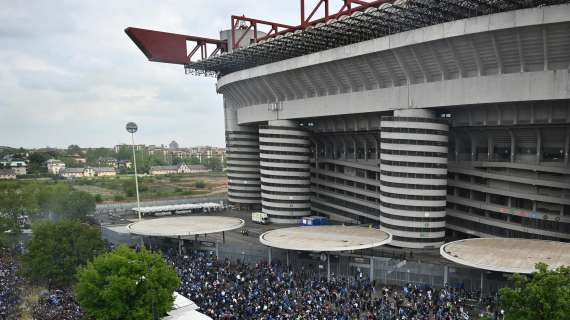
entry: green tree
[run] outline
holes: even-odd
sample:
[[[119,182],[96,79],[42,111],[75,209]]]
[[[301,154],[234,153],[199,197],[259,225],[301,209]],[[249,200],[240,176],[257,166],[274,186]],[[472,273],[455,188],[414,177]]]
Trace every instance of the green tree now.
[[[17,216],[14,212],[4,213],[0,212],[0,248],[5,248],[10,247],[14,245],[20,230],[17,220]]]
[[[222,166],[222,162],[220,158],[216,157],[211,157],[213,158],[206,159],[205,164],[206,167],[212,171],[222,171],[223,167]]]
[[[27,169],[28,174],[47,173],[46,161],[50,159],[52,157],[48,154],[36,152],[35,152],[28,157],[29,161]]]
[[[59,218],[74,220],[84,221],[88,215],[95,213],[96,201],[94,196],[86,192],[82,191],[73,191],[66,194],[60,201],[59,205],[57,205],[56,212]]]
[[[198,180],[194,182],[194,186],[195,188],[202,189],[206,187],[206,184],[204,180]]]
[[[32,237],[27,246],[27,252],[23,258],[23,272],[33,281],[43,284],[54,284],[60,286],[66,286],[72,284],[75,279],[76,269],[80,266],[84,265],[91,259],[104,251],[105,245],[101,237],[99,229],[73,221],[62,221],[56,222],[44,221],[35,223],[32,227]]]
[[[114,320],[118,319],[133,320],[160,319],[173,307],[173,292],[179,285],[179,279],[173,268],[166,263],[158,253],[153,253],[144,249],[137,253],[124,245],[112,252],[101,255],[78,271],[78,282],[75,288],[77,299],[82,309],[86,311],[88,315],[99,320]]]
[[[116,157],[116,154],[114,150],[109,148],[96,148],[94,149],[90,149],[86,151],[86,159],[88,164],[93,165],[98,165],[97,161],[101,158],[111,157],[114,158]]]
[[[81,155],[82,153],[81,149],[78,145],[74,144],[70,145],[69,145],[67,149],[67,154],[70,155]]]
[[[546,264],[540,263],[536,265],[537,271],[529,276],[524,276],[515,274],[513,278],[515,284],[515,288],[504,288],[500,290],[500,294],[502,306],[505,311],[505,320],[566,320],[570,319],[570,267],[563,267],[553,270],[549,270]]]

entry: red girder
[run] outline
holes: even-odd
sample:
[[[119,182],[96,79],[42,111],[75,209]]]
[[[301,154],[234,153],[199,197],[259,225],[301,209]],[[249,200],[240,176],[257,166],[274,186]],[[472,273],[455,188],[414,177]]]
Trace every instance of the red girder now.
[[[155,31],[151,30],[130,27],[125,29],[126,33],[145,55],[151,61],[185,65],[191,62],[191,60],[199,49],[201,59],[205,59],[216,54],[221,51],[227,51],[227,43],[221,40],[185,35]],[[195,43],[194,47],[188,54],[187,49],[187,41]],[[208,45],[216,46],[213,51],[209,56],[207,48]]]
[[[253,29],[254,33],[254,41],[257,42],[265,39],[297,30],[302,30],[308,27],[337,18],[343,15],[349,15],[355,12],[364,10],[372,6],[377,6],[384,3],[391,3],[391,0],[337,0],[334,2],[341,2],[342,6],[332,14],[330,12],[332,0],[318,0],[308,15],[306,9],[305,0],[300,0],[301,14],[301,24],[297,26],[292,26],[274,22],[251,18],[243,16],[232,16],[231,20],[232,34],[232,47],[235,49],[240,47],[241,42],[246,35],[247,31]],[[266,36],[259,38],[257,37],[258,25],[269,27]],[[235,34],[236,29],[245,29],[246,31],[242,36],[236,39]],[[324,11],[321,18],[313,19],[321,7]]]
[[[357,11],[362,11],[369,7],[392,2],[394,0],[317,0],[307,16],[305,0],[300,0],[301,12],[301,25],[295,26],[241,16],[231,16],[232,49],[239,48],[242,40],[247,36],[248,31],[253,30],[253,40],[256,42],[297,30],[303,30],[311,26],[337,18],[344,15],[349,15]],[[163,32],[129,27],[125,31],[132,40],[146,56],[151,61],[186,65],[192,62],[192,58],[200,51],[200,58],[204,60],[219,53],[228,51],[228,42],[221,40]],[[260,38],[256,36],[260,26],[269,27],[265,36]],[[343,5],[331,13],[331,1]],[[187,45],[189,41],[196,45],[188,52]],[[237,29],[246,30],[243,34],[236,38]],[[208,55],[208,45],[215,47],[212,53]],[[323,12],[320,18],[315,18],[319,12]]]

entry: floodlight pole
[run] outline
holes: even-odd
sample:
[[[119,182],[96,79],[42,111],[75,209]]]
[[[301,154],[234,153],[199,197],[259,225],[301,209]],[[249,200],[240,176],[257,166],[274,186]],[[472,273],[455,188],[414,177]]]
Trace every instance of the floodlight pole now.
[[[136,159],[135,145],[134,138],[134,134],[138,129],[137,125],[133,122],[129,122],[126,127],[127,131],[132,134],[131,135],[132,144],[133,160],[134,167],[135,185],[136,193],[137,205],[138,221],[142,220],[141,216],[140,205],[140,200],[138,182],[137,168]]]
[[[134,167],[135,183],[136,193],[137,205],[138,219],[141,220],[140,201],[139,191],[138,182],[137,168],[136,159],[135,147],[134,140],[134,133],[135,132],[131,133],[132,142],[132,146]]]

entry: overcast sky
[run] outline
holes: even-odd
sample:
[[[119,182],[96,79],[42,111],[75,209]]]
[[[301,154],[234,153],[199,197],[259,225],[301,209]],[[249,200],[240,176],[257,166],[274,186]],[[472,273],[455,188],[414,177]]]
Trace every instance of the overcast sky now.
[[[78,144],[83,147],[111,146],[130,140],[123,126],[130,120],[139,123],[138,144],[166,144],[175,139],[182,146],[207,145],[224,146],[223,106],[221,96],[215,93],[215,79],[185,75],[182,66],[149,62],[124,33],[124,29],[129,26],[218,38],[218,31],[229,28],[231,14],[251,16],[296,25],[299,21],[299,0],[238,0],[0,0],[0,146],[27,147],[65,147],[71,144]]]

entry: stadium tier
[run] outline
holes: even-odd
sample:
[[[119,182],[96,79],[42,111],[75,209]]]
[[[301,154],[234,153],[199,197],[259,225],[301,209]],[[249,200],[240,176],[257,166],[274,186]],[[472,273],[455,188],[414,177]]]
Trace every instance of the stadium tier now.
[[[570,130],[570,1],[508,1],[496,0],[450,1],[410,0],[406,1],[372,1],[367,5],[321,21],[267,34],[245,28],[221,33],[226,44],[215,43],[220,49],[202,59],[183,63],[188,73],[217,76],[217,93],[223,94],[228,156],[229,200],[237,205],[254,208],[260,207],[274,223],[296,223],[304,216],[318,214],[346,222],[378,224],[393,235],[392,245],[409,248],[436,248],[444,243],[446,236],[475,237],[519,237],[569,241],[570,237],[570,169],[569,164]],[[248,43],[236,46],[236,33]],[[145,42],[129,34],[141,46]],[[151,60],[153,52],[143,50]]]

